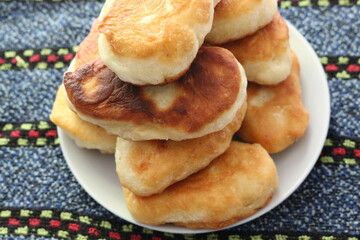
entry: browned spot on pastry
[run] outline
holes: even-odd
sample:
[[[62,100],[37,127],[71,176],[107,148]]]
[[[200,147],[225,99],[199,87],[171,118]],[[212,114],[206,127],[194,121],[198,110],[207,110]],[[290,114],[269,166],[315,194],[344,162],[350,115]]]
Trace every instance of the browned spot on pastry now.
[[[169,108],[161,109],[157,106],[157,102],[145,96],[143,87],[136,86],[123,82],[98,59],[72,72],[66,73],[64,77],[64,82],[69,98],[76,110],[93,118],[105,120],[118,121],[126,121],[136,123],[152,122],[167,127],[179,126],[178,128],[186,132],[194,132],[200,129],[207,124],[215,120],[220,114],[229,109],[235,102],[238,97],[241,79],[239,67],[232,54],[223,48],[213,47],[201,47],[195,60],[186,74],[173,84],[179,89],[180,92]]]
[[[153,140],[156,141],[156,145],[158,150],[160,151],[166,149],[167,149],[168,145],[167,143],[169,142],[166,140]]]

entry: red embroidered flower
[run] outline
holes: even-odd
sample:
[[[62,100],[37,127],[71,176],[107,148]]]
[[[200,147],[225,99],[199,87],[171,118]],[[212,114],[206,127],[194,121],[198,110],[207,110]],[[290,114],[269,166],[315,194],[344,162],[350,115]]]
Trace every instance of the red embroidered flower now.
[[[328,71],[338,71],[339,70],[337,66],[334,64],[329,64],[325,66],[325,70]]]
[[[346,150],[343,148],[334,148],[333,151],[334,154],[341,155],[345,155],[346,154]]]
[[[359,72],[360,70],[360,66],[358,65],[356,65],[352,64],[348,66],[346,70],[350,72]]]
[[[119,233],[113,232],[109,232],[109,237],[115,239],[120,240],[121,238]]]
[[[355,148],[354,153],[356,157],[360,157],[360,149],[356,149]]]
[[[59,220],[51,220],[49,223],[51,227],[60,227],[61,223]]]
[[[69,223],[68,229],[71,230],[75,231],[79,231],[79,224],[73,223]]]
[[[29,219],[29,225],[33,226],[37,226],[40,225],[41,220],[39,219]]]
[[[58,58],[56,55],[49,55],[47,58],[47,62],[56,62]]]
[[[57,131],[55,130],[50,130],[46,132],[46,136],[49,137],[56,137],[57,135]]]
[[[131,240],[141,240],[142,239],[141,235],[131,235]]]
[[[16,226],[20,225],[20,220],[11,218],[8,220],[8,224],[11,225],[16,225]]]
[[[88,233],[93,235],[98,236],[100,235],[99,230],[95,228],[89,228],[88,231]]]
[[[28,134],[30,138],[31,137],[36,137],[34,138],[39,137],[39,132],[34,130],[30,130]]]
[[[63,59],[64,57],[64,61],[69,61],[73,59],[74,55],[74,54],[71,53],[69,54],[64,55]]]
[[[38,54],[31,56],[29,59],[30,62],[39,62],[41,60],[41,56]]]
[[[10,134],[11,137],[19,138],[20,136],[20,132],[21,134],[20,130],[14,130],[16,131],[12,131]]]

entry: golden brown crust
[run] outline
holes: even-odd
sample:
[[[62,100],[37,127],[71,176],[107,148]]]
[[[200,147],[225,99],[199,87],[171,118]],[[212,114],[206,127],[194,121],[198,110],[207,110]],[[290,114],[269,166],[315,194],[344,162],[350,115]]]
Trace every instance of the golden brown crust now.
[[[205,0],[196,0],[186,1],[178,0],[174,1],[154,0],[141,1],[133,0],[123,0],[121,1],[112,1],[111,6],[107,6],[109,10],[101,18],[98,28],[100,33],[103,33],[111,44],[114,51],[118,56],[122,56],[140,58],[146,58],[156,55],[164,61],[174,61],[170,59],[181,59],[185,52],[191,51],[195,42],[193,28],[198,24],[207,24],[212,18],[210,10],[213,1]]]
[[[179,226],[183,226],[192,229],[201,229],[199,228],[206,229],[215,229],[213,230],[221,229],[237,222],[254,214],[259,210],[264,207],[269,203],[272,198],[272,194],[268,199],[264,201],[262,205],[257,208],[251,209],[250,209],[246,212],[245,212],[240,215],[224,221],[218,222],[207,222],[187,223],[186,224],[179,222],[175,222],[174,224]]]
[[[76,55],[75,60],[73,67],[73,69],[76,69],[91,62],[95,60],[100,59],[98,44],[99,35],[100,35],[98,28],[99,23],[97,18],[94,22],[89,33],[84,40],[80,43],[79,48]],[[163,85],[177,80],[188,70],[187,68],[180,72],[178,74],[171,77],[166,78],[163,83],[155,84],[153,85]],[[144,84],[138,85],[140,84],[136,84],[132,83],[135,85],[143,86]]]
[[[214,18],[217,19],[223,19],[234,18],[238,17],[240,13],[245,14],[251,11],[259,5],[263,0],[221,0],[216,6],[214,14]]]
[[[60,85],[54,102],[52,111],[50,115],[51,121],[64,130],[79,144],[83,147],[94,149],[97,149],[104,153],[115,153],[116,136],[108,133],[102,128],[85,121],[79,118],[76,113],[70,110],[68,106],[67,106],[65,89],[63,85]]]
[[[77,111],[92,118],[113,121],[124,121],[139,124],[149,123],[156,124],[166,127],[172,127],[184,132],[195,132],[216,119],[218,115],[227,110],[233,105],[239,94],[240,85],[242,81],[238,64],[231,53],[222,48],[214,47],[202,47],[199,51],[197,57],[186,74],[174,84],[180,93],[170,106],[165,109],[160,109],[154,100],[146,96],[142,88],[123,82],[98,59],[86,65],[79,68],[73,72],[69,72],[64,75],[64,83],[69,99]]]
[[[230,146],[231,140],[234,134],[240,127],[246,111],[246,102],[245,102],[232,122],[226,126],[223,130],[198,138],[181,141],[163,140],[137,141],[127,141],[123,139],[118,139],[115,158],[117,171],[121,183],[137,195],[146,196],[161,192],[167,187],[172,184],[207,166],[212,160],[220,155]]]
[[[277,0],[222,0],[215,8],[213,25],[211,30],[206,37],[206,42],[217,45],[222,44],[245,37],[255,32],[268,24],[276,13],[277,11]]]
[[[186,1],[178,0],[145,0],[141,1],[137,0],[107,0],[100,14],[98,29],[100,33],[98,45],[102,62],[114,72],[122,81],[138,85],[156,85],[177,80],[179,76],[189,68],[203,42],[206,35],[210,31],[212,23],[214,8],[214,4],[213,0],[190,0]]]
[[[293,52],[293,62],[291,72],[287,79],[275,86],[263,86],[253,83],[249,83],[248,88],[248,109],[243,122],[242,126],[237,134],[244,140],[248,142],[255,142],[260,144],[270,153],[275,153],[283,150],[293,143],[304,134],[308,125],[309,115],[307,111],[304,107],[301,98],[301,88],[299,80],[300,68],[299,61]]]
[[[96,59],[99,59],[98,43],[99,33],[97,29],[98,24],[98,20],[96,19],[93,24],[89,33],[85,39],[80,43],[79,48],[76,54],[74,66],[74,70],[81,66],[85,65],[92,61]]]
[[[230,148],[222,155],[213,161],[209,166],[195,174],[165,189],[162,193],[148,197],[144,197],[136,196],[127,189],[123,188],[126,201],[129,210],[136,220],[147,224],[156,225],[167,223],[173,223],[191,228],[204,228],[217,229],[222,228],[236,221],[252,214],[260,208],[266,205],[273,194],[278,185],[278,180],[276,167],[273,161],[267,152],[258,144],[249,144],[237,142],[232,142]]]
[[[252,34],[246,37],[220,46],[223,47],[231,51],[241,64],[245,64],[246,62],[257,61],[268,61],[272,58],[276,57],[284,53],[289,47],[289,37],[288,28],[285,21],[278,12],[269,24]]]

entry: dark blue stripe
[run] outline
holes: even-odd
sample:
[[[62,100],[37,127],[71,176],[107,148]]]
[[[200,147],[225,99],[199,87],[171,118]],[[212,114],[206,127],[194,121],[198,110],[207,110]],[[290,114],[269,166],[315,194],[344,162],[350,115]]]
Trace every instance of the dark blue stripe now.
[[[292,23],[304,36],[308,40],[319,56],[356,56],[359,54],[360,38],[360,18],[355,16],[360,16],[360,7],[356,6],[345,8],[334,6],[336,7],[318,8],[296,8],[280,9],[281,14]]]
[[[360,166],[337,165],[317,164],[304,182],[291,196],[275,209],[258,219],[231,230],[239,232],[269,231],[274,232],[279,231],[286,232],[290,231],[305,232],[321,232],[341,234],[346,230],[348,234],[359,234],[360,213],[360,194],[358,190],[360,186]],[[10,207],[31,208],[35,207],[46,208],[53,208],[78,212],[83,214],[101,216],[123,225],[124,221],[114,216],[93,200],[81,187],[72,175],[66,164],[59,147],[48,147],[39,148],[10,148],[4,147],[0,149],[0,154],[2,158],[0,162],[0,207]]]
[[[8,71],[0,71],[0,122],[28,122],[40,120],[47,120],[51,111],[56,92],[58,87],[61,83],[63,74],[65,69],[52,69],[48,70],[30,70]]]
[[[90,28],[91,23],[98,15],[103,4],[100,2],[71,2],[49,3],[43,2],[39,3],[33,2],[19,2],[16,1],[7,3],[0,2],[0,50],[14,50],[30,48],[32,49],[53,48],[68,46],[73,46],[79,44],[87,34]]]

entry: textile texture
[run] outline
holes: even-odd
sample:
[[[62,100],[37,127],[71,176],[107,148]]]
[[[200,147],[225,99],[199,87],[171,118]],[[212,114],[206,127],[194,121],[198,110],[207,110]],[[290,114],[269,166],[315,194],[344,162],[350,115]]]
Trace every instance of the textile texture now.
[[[293,194],[276,208],[259,218],[234,228],[206,234],[186,235],[157,232],[134,225],[112,214],[90,197],[75,179],[66,163],[59,144],[56,127],[48,120],[57,88],[62,81],[62,75],[75,55],[79,44],[88,33],[92,22],[98,16],[104,1],[75,1],[53,0],[28,1],[0,0],[0,239],[129,239],[133,240],[148,239],[156,240],[169,239],[204,239],[208,240],[225,239],[230,240],[247,239],[252,240],[269,239],[284,240],[289,239],[358,240],[360,236],[360,64],[360,2],[356,0],[278,0],[281,15],[292,23],[309,42],[318,55],[327,76],[331,100],[331,116],[328,136],[317,162],[307,178]]]

